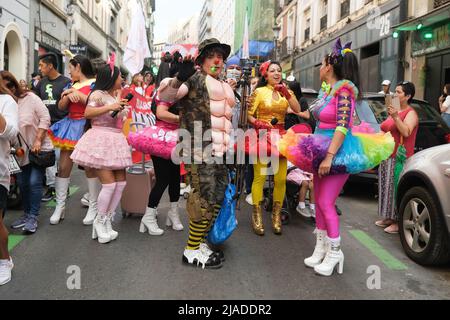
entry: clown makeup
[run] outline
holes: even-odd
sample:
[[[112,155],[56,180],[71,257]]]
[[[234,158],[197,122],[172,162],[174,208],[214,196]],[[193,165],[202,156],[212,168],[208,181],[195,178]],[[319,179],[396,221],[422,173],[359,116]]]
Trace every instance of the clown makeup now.
[[[223,56],[222,54],[217,52],[213,52],[205,58],[202,68],[205,73],[215,78],[218,78],[221,73],[222,73],[224,65],[224,61]]]

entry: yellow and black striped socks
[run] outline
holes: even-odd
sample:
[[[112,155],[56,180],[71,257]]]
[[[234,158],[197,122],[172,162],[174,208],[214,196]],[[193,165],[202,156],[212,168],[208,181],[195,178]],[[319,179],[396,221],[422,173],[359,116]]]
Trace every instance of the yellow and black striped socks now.
[[[188,243],[186,249],[189,250],[198,250],[200,246],[200,244],[203,240],[204,239],[204,235],[209,225],[209,221],[205,219],[204,219],[200,222],[195,222],[191,220],[190,219],[189,232],[189,236]]]

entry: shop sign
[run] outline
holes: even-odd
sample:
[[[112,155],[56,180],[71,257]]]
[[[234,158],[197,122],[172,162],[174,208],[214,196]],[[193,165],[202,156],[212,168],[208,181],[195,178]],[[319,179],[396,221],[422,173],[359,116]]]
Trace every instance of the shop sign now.
[[[412,57],[420,56],[428,54],[445,49],[450,48],[450,21],[448,21],[444,24],[442,24],[429,28],[425,28],[419,31],[415,31],[413,34],[412,49]]]

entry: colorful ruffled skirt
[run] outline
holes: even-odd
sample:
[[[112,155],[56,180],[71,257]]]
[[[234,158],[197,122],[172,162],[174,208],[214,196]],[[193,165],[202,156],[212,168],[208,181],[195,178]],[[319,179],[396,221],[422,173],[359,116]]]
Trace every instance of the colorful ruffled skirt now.
[[[105,127],[98,127],[94,126],[86,132],[78,142],[70,158],[77,164],[89,168],[111,170],[119,170],[124,169],[133,165],[131,155],[131,149],[121,129]]]
[[[330,175],[339,174],[356,174],[373,168],[377,166],[392,155],[395,145],[394,139],[390,133],[367,134],[363,133],[353,133],[349,131],[341,147],[333,160]],[[279,152],[297,167],[307,172],[317,173],[320,165],[326,156],[335,131],[334,129],[329,130],[317,129],[313,135],[297,134],[291,130],[279,141],[278,146]]]
[[[52,125],[48,131],[49,138],[50,138],[55,148],[58,148],[62,150],[74,150],[75,146],[83,135],[86,122],[86,119],[77,120],[67,117]]]

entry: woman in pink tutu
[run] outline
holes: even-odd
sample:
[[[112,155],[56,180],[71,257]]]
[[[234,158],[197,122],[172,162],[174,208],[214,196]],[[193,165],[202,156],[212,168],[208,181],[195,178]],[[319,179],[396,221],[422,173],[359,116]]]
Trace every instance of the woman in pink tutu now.
[[[121,82],[120,70],[112,62],[98,71],[96,83],[89,97],[85,113],[86,119],[91,119],[92,127],[78,142],[71,156],[72,160],[79,165],[95,169],[98,177],[103,185],[98,198],[98,214],[93,225],[93,239],[98,239],[99,243],[107,243],[117,238],[118,233],[112,229],[111,219],[119,203],[126,184],[125,168],[132,165],[131,153],[126,139],[122,132],[123,121],[128,111],[125,107],[127,103],[125,99],[120,101],[114,96],[120,96]],[[115,112],[119,113],[114,117]]]

